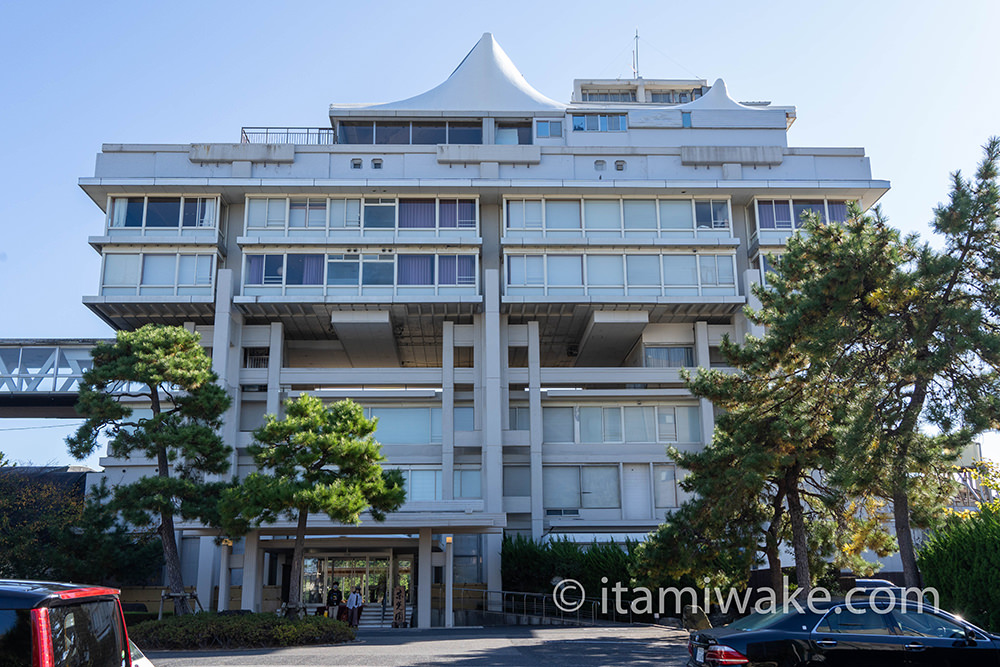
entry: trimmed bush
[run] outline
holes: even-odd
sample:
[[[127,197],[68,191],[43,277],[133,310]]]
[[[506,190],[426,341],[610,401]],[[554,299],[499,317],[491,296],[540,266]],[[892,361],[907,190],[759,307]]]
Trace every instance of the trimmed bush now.
[[[160,621],[146,621],[129,628],[129,636],[141,649],[164,650],[258,648],[265,647],[339,643],[354,640],[355,630],[344,623],[322,616],[308,616],[298,620],[292,620],[269,613],[238,615],[221,615],[211,611],[181,616],[173,616]]]
[[[521,535],[505,536],[502,545],[501,575],[504,590],[549,594],[553,591],[553,579],[574,579],[582,583],[589,597],[598,597],[603,586],[610,588],[618,582],[625,586],[630,586],[629,566],[634,559],[633,553],[636,543],[631,541],[623,548],[613,543],[594,543],[583,545],[565,540],[537,541]],[[607,576],[607,584],[600,580]]]
[[[983,504],[979,512],[952,517],[943,527],[936,530],[923,542],[918,553],[918,563],[923,576],[923,584],[938,589],[941,607],[991,631],[1000,631],[1000,503]]]

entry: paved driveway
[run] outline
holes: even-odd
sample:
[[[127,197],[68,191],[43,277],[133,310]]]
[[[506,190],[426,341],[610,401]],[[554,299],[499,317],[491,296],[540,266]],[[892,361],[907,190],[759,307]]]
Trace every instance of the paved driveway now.
[[[405,666],[414,665],[502,665],[532,667],[549,667],[553,665],[627,665],[679,667],[685,665],[687,632],[657,627],[539,628],[525,627],[503,627],[499,628],[468,628],[416,630],[363,630],[355,642],[343,645],[226,652],[149,652],[148,656],[157,667],[197,667],[245,665],[259,667],[302,665]]]

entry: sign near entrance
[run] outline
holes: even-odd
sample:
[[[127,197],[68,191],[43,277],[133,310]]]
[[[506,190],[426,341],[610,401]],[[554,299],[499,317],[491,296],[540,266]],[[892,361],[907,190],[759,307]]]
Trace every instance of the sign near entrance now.
[[[393,604],[393,619],[392,628],[403,628],[407,627],[405,610],[406,590],[403,586],[398,585],[394,587],[392,600]]]

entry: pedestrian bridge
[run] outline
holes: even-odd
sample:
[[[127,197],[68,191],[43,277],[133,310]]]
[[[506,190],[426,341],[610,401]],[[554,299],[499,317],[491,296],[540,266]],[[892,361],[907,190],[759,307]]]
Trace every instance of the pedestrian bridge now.
[[[109,339],[0,339],[0,418],[77,418],[74,407],[83,373],[90,367],[92,362],[90,352],[95,345]]]

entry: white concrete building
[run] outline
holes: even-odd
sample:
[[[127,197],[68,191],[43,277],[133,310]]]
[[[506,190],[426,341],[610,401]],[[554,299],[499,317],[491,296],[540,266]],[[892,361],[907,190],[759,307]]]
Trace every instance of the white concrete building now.
[[[712,405],[692,398],[680,382],[679,368],[719,366],[718,344],[725,334],[739,340],[751,329],[742,313],[752,284],[761,280],[767,252],[780,250],[804,209],[842,221],[848,200],[867,208],[889,189],[888,181],[875,180],[861,148],[791,148],[786,143],[795,108],[733,101],[722,80],[577,80],[571,103],[553,102],[528,84],[490,34],[485,34],[443,84],[423,94],[386,105],[330,105],[328,129],[244,128],[240,144],[104,145],[93,176],[79,184],[106,214],[105,229],[89,241],[103,257],[100,285],[84,302],[115,329],[154,323],[184,324],[202,333],[221,380],[235,397],[223,434],[234,449],[233,470],[244,476],[254,465],[245,450],[265,413],[279,413],[284,400],[305,391],[332,400],[350,396],[382,421],[377,434],[390,465],[406,471],[409,501],[384,523],[347,528],[310,516],[304,591],[306,603],[318,603],[331,580],[366,585],[372,603],[396,582],[409,587],[419,626],[448,622],[448,614],[431,611],[431,582],[501,589],[499,551],[503,532],[589,540],[643,537],[683,500],[667,450],[704,447],[713,427]],[[197,525],[180,525],[185,578],[207,602],[215,585],[242,584],[238,606],[258,610],[274,607],[287,574],[293,524],[264,527],[230,551]],[[111,483],[149,471],[140,461],[102,460]]]

